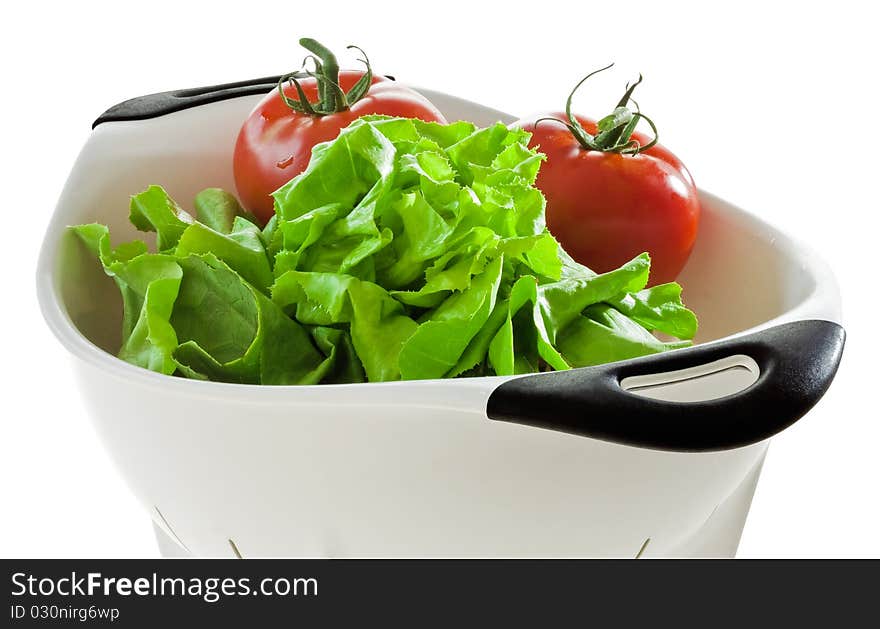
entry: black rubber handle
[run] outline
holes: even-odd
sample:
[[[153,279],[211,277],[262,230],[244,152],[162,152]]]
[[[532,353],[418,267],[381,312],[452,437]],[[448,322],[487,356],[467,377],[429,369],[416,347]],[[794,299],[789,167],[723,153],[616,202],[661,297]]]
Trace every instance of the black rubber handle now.
[[[268,93],[277,86],[280,75],[197,88],[174,90],[142,96],[127,100],[109,108],[94,121],[92,129],[105,122],[147,119],[206,104],[238,97]],[[384,75],[389,79],[394,80],[394,76]],[[303,73],[302,78],[308,76]]]
[[[193,107],[237,97],[266,93],[276,86],[280,76],[273,76],[198,88],[183,89],[151,94],[130,99],[110,107],[93,122],[92,129],[105,122],[149,119]]]
[[[488,418],[570,433],[622,444],[669,451],[712,451],[732,449],[764,440],[785,429],[807,413],[827,390],[837,370],[844,346],[845,332],[837,323],[819,320],[805,320],[785,324],[733,339],[606,365],[524,376],[504,382],[493,391],[487,403]],[[717,399],[694,402],[672,402],[653,399],[625,391],[619,384],[626,377],[666,372],[695,367],[738,354],[750,356],[761,368],[758,380],[743,391]]]

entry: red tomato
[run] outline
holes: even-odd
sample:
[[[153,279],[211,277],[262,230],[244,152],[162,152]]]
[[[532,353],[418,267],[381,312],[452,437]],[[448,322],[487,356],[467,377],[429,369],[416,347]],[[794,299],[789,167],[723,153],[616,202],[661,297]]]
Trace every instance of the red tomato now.
[[[374,76],[371,86],[365,95],[345,110],[324,115],[310,115],[293,111],[282,99],[277,89],[266,95],[251,113],[240,130],[234,150],[233,163],[235,182],[242,204],[264,222],[268,221],[274,213],[272,193],[307,167],[313,145],[336,138],[340,130],[359,117],[368,114],[381,114],[422,119],[428,121],[446,122],[442,114],[422,95],[387,78]],[[348,92],[365,72],[359,71],[340,71],[338,82],[343,91]],[[312,78],[300,79],[300,84],[309,101],[315,101],[318,95],[317,81]],[[296,100],[299,96],[293,85],[285,85],[285,95]]]
[[[540,169],[536,184],[547,199],[546,217],[548,229],[575,260],[597,272],[611,271],[646,250],[651,256],[650,286],[673,281],[684,267],[696,238],[700,212],[700,204],[692,177],[680,160],[659,144],[635,154],[585,149],[567,126],[546,119],[535,124],[541,118],[553,117],[566,122],[566,114],[554,113],[518,121],[514,124],[533,133],[530,146],[537,148],[548,157]],[[588,134],[597,135],[597,123],[591,119],[574,116]],[[645,147],[650,139],[637,131],[630,137]]]

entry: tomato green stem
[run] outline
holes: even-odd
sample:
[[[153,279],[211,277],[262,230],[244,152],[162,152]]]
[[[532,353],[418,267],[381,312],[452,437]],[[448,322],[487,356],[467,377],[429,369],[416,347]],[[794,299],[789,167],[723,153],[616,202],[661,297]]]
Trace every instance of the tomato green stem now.
[[[348,48],[357,50],[364,57],[358,60],[365,65],[366,69],[363,75],[347,93],[341,87],[339,81],[339,66],[336,56],[328,48],[311,38],[301,38],[298,43],[313,54],[307,55],[303,63],[303,70],[282,76],[277,85],[282,101],[295,112],[313,116],[322,116],[347,110],[365,95],[372,84],[372,70],[367,55],[358,46],[348,46]],[[308,100],[298,80],[305,76],[315,79],[317,84],[318,100],[313,103]],[[297,100],[284,93],[284,83],[289,83],[297,90]],[[314,63],[314,71],[304,70],[309,59]]]
[[[572,113],[572,101],[576,92],[589,78],[612,67],[614,63],[589,73],[576,84],[566,100],[565,113],[567,120],[561,120],[554,118],[541,118],[536,124],[544,120],[554,120],[565,125],[584,150],[590,150],[635,155],[656,145],[659,137],[656,126],[652,120],[640,112],[638,105],[632,98],[633,91],[643,80],[641,73],[633,85],[627,84],[625,91],[612,112],[597,122],[597,132],[594,136],[586,130]],[[644,120],[650,127],[654,136],[651,141],[643,145],[631,136],[640,120]],[[627,107],[631,101],[636,106],[634,111]]]
[[[616,106],[617,107],[625,107],[630,100],[633,93],[635,89],[643,80],[643,76],[639,73],[639,78],[631,86],[627,83],[626,91]]]
[[[311,52],[321,60],[321,70],[320,74],[328,81],[338,85],[339,66],[336,58],[332,51],[315,40],[310,38],[300,38],[299,44]],[[340,101],[333,90],[329,90],[325,88],[323,98],[320,103],[320,108],[325,110],[340,111],[344,108],[344,103]],[[323,82],[319,80],[319,89]]]

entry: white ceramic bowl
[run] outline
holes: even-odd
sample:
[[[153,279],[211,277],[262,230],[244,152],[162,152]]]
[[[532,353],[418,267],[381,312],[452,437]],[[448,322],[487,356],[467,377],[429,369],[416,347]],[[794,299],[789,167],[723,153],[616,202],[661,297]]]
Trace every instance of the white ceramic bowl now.
[[[91,221],[108,223],[117,242],[136,235],[126,218],[129,195],[157,182],[183,202],[208,185],[232,189],[231,152],[239,124],[273,81],[269,79],[144,97],[121,104],[102,115],[74,165],[48,229],[41,254],[37,280],[40,303],[50,328],[75,358],[75,371],[97,430],[124,478],[155,522],[164,554],[332,557],[625,556],[733,556],[770,437],[805,414],[831,383],[843,346],[836,281],[818,257],[762,221],[709,194],[702,194],[704,213],[695,250],[681,279],[687,302],[702,319],[698,347],[606,366],[544,375],[368,384],[267,387],[195,381],[161,375],[128,364],[114,357],[120,341],[121,304],[116,287],[64,227]],[[482,125],[514,117],[449,95],[421,89],[451,119],[467,119]]]

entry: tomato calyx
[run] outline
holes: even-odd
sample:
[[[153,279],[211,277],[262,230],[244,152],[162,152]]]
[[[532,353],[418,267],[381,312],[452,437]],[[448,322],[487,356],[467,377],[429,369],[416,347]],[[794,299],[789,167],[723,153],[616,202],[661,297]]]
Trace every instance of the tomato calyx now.
[[[339,85],[339,66],[335,55],[328,48],[311,38],[301,38],[299,44],[314,54],[307,55],[300,70],[282,76],[278,82],[278,91],[283,102],[294,112],[312,116],[323,116],[347,110],[367,93],[372,83],[373,75],[369,60],[365,52],[357,46],[351,45],[346,49],[355,49],[364,57],[358,60],[366,67],[363,75],[346,93]],[[298,79],[309,77],[316,80],[318,92],[318,100],[314,102],[309,101]],[[292,98],[285,93],[284,88],[285,82],[293,86],[299,98]],[[305,69],[310,60],[314,66],[313,70]]]
[[[642,74],[632,85],[627,84],[625,92],[612,112],[597,122],[597,131],[595,135],[588,132],[571,112],[572,101],[575,93],[589,78],[612,67],[613,63],[590,73],[578,82],[568,96],[565,109],[567,121],[552,117],[539,118],[535,123],[536,125],[542,121],[554,121],[565,125],[583,149],[611,153],[634,155],[649,149],[658,143],[659,135],[657,129],[653,121],[639,111],[638,105],[632,97],[634,90],[643,80]],[[653,133],[653,140],[643,145],[632,136],[640,120],[647,122]],[[630,101],[634,105],[634,109],[629,108]]]

